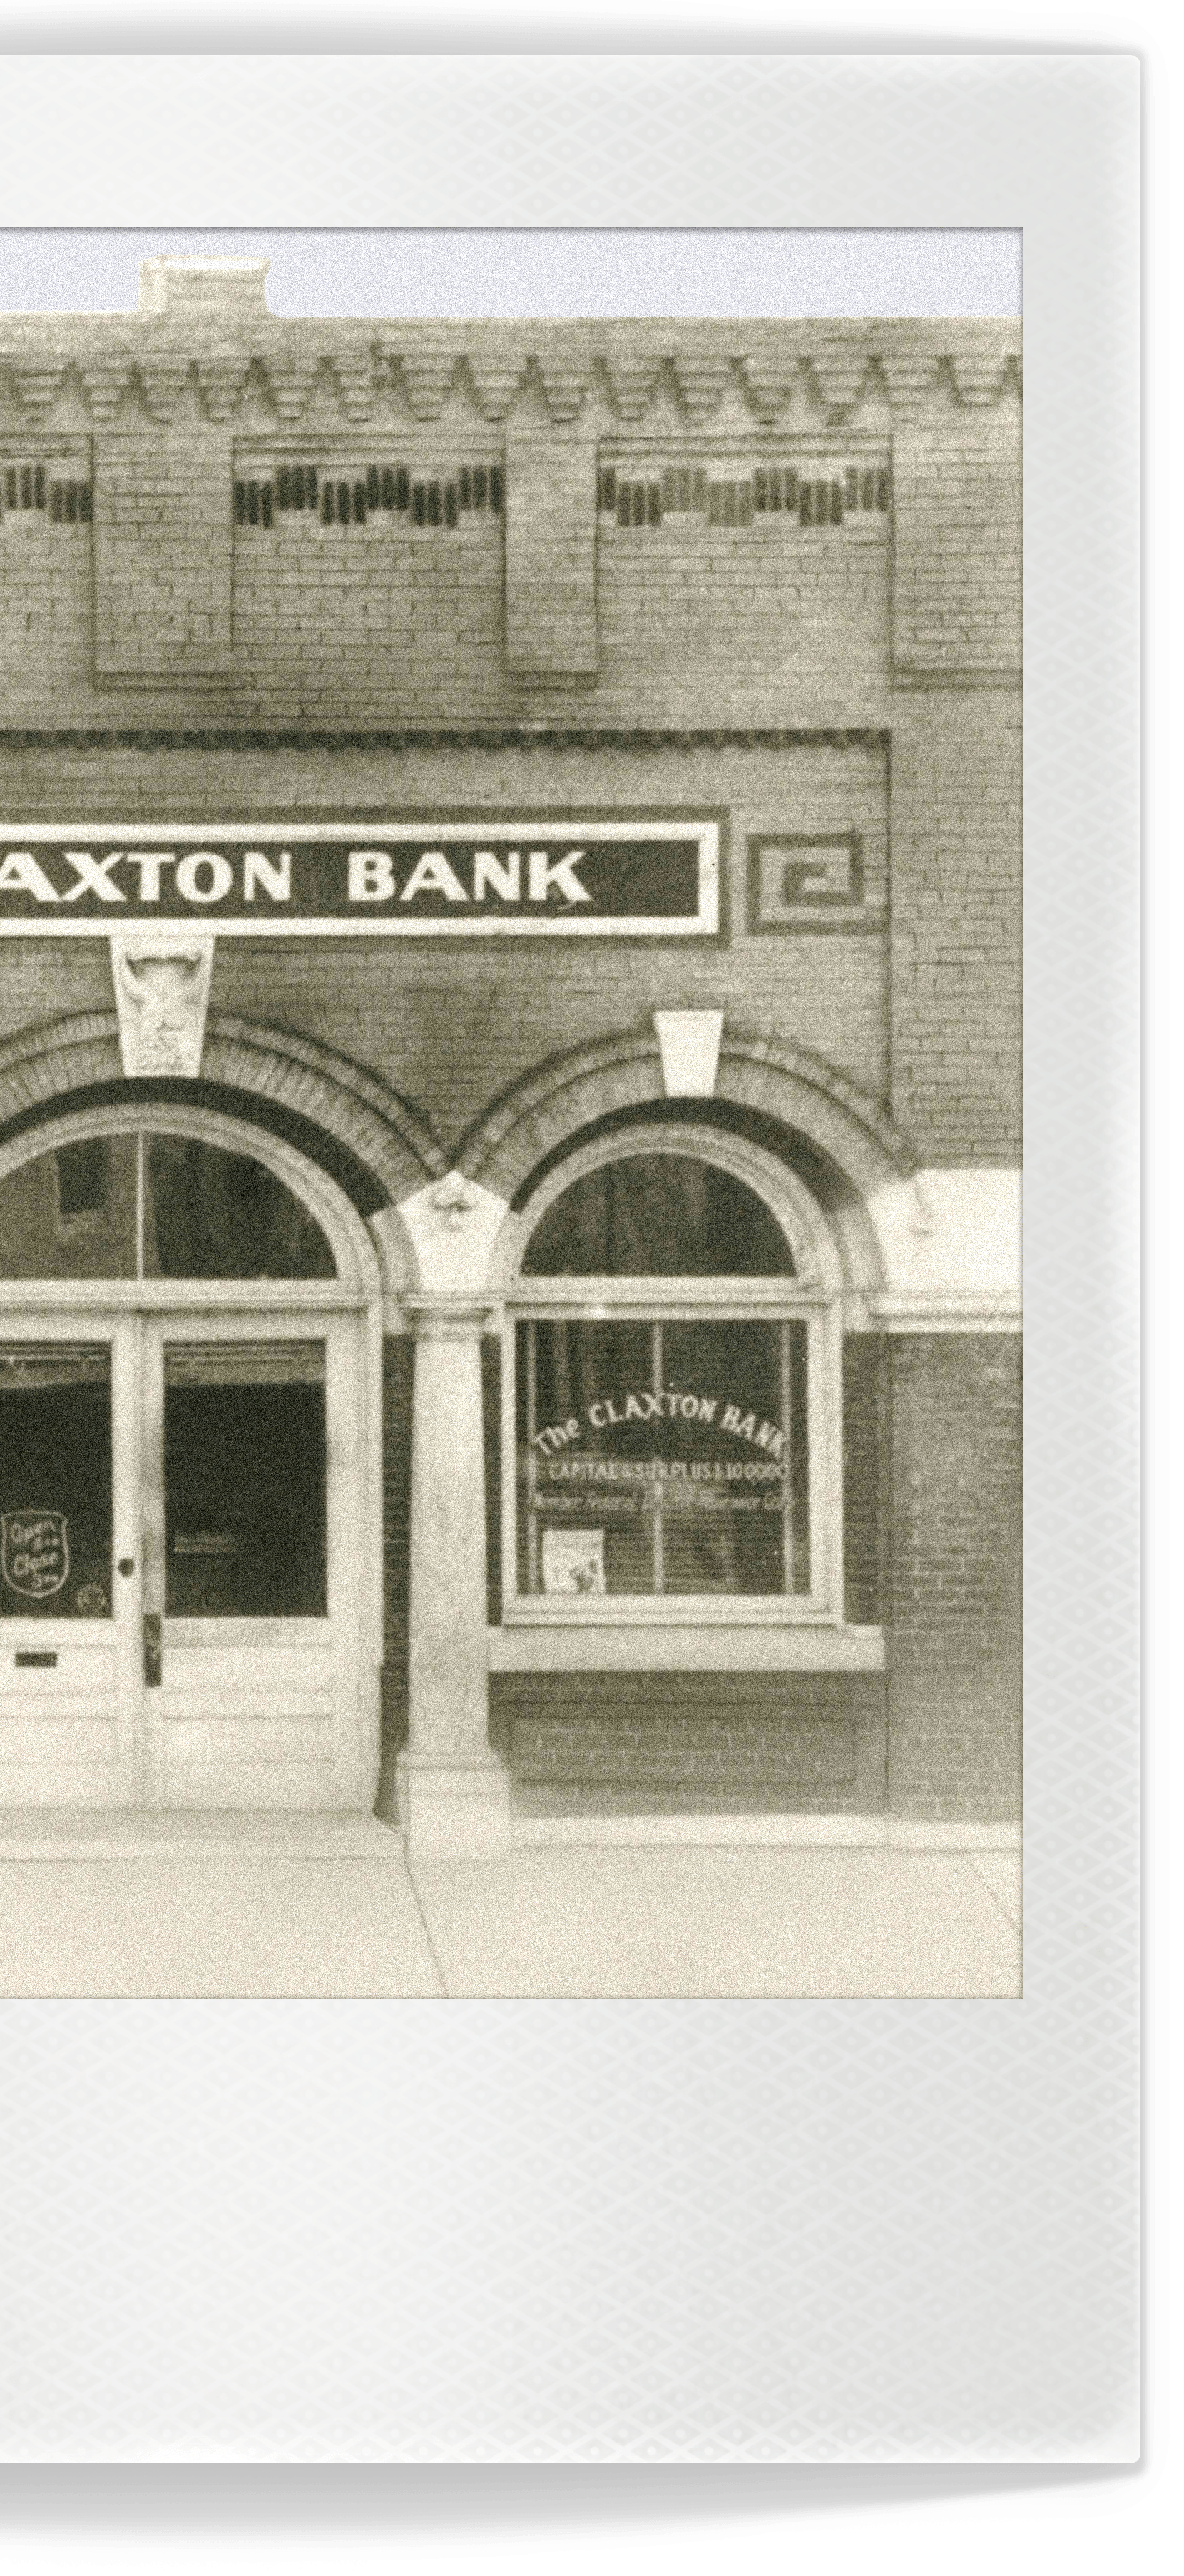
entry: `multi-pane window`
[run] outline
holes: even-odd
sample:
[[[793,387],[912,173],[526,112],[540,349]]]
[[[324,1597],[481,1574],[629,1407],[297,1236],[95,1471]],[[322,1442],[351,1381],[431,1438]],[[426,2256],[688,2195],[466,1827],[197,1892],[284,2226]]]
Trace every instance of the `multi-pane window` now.
[[[828,1364],[824,1307],[814,1283],[800,1279],[788,1235],[764,1196],[705,1156],[668,1150],[625,1153],[582,1174],[545,1212],[525,1248],[513,1327],[513,1594],[521,1603],[619,1602],[628,1617],[662,1603],[813,1605],[818,1601],[816,1446]]]
[[[801,1319],[714,1318],[699,1320],[522,1320],[518,1324],[520,1579],[528,1595],[809,1595],[810,1565],[806,1325]]]

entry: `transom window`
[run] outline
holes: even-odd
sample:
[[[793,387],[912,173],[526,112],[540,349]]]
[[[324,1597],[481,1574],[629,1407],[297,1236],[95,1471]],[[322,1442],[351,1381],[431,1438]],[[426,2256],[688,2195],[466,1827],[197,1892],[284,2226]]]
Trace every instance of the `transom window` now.
[[[673,1143],[599,1154],[565,1186],[554,1183],[522,1250],[511,1318],[513,1498],[508,1615],[549,1618],[799,1616],[828,1607],[826,1512],[836,1354],[828,1293],[802,1224],[802,1195],[787,1174],[778,1208],[776,1166],[747,1148],[723,1161],[716,1140],[703,1137],[688,1152]]]
[[[33,1280],[328,1280],[339,1274],[328,1238],[303,1203],[270,1168],[252,1156],[181,1133],[140,1129],[91,1135],[34,1155],[0,1180],[0,1278]]]
[[[770,1207],[733,1174],[701,1159],[677,1153],[634,1153],[595,1169],[575,1181],[542,1218],[528,1244],[522,1265],[524,1275],[792,1276],[795,1266],[790,1246]]]

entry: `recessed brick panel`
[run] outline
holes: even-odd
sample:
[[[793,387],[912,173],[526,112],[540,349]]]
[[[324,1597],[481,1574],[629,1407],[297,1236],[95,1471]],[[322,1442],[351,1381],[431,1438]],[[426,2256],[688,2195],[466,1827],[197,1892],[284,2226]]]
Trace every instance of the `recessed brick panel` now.
[[[225,677],[232,671],[232,530],[229,438],[203,423],[189,431],[105,433],[95,439],[94,548],[94,666],[97,680],[180,681]]]
[[[619,1674],[502,1675],[491,1678],[493,1724],[508,1747],[509,1767],[524,1786],[616,1796],[683,1797],[709,1805],[779,1806],[791,1812],[844,1808],[877,1812],[883,1805],[884,1686],[881,1676],[623,1672]]]

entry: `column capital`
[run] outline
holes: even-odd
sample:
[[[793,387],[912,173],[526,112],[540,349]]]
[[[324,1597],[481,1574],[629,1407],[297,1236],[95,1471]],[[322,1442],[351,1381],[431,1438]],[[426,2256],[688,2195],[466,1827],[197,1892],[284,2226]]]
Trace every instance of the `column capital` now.
[[[494,1300],[460,1293],[412,1291],[403,1295],[400,1302],[409,1319],[416,1339],[469,1341],[479,1338],[494,1310]]]

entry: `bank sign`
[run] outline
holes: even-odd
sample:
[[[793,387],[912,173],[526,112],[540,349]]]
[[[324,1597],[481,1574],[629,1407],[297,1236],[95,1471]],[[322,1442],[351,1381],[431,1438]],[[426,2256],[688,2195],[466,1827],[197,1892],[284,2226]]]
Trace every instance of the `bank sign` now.
[[[515,820],[363,820],[252,824],[34,824],[0,827],[0,935],[86,936],[180,920],[227,935],[559,936],[710,937],[719,929],[719,825],[714,821],[618,817],[592,820],[565,817]]]

